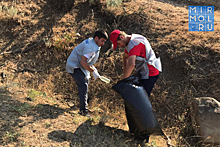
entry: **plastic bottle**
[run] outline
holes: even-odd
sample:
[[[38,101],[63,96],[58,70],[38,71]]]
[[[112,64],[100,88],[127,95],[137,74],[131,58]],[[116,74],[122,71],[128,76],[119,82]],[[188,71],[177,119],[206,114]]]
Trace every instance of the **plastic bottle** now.
[[[110,79],[107,78],[103,76],[98,77],[100,78],[100,80],[104,81],[102,82],[110,83]]]

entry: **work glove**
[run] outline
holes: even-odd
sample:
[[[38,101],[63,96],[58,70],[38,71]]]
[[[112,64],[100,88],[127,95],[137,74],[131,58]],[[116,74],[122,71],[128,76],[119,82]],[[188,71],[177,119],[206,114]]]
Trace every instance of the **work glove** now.
[[[93,66],[94,71],[92,73],[95,80],[100,77],[100,76],[96,68]]]

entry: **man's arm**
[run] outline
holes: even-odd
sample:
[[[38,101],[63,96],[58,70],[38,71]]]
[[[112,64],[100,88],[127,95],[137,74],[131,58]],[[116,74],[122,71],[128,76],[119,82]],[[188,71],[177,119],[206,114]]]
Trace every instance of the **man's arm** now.
[[[91,67],[93,66],[90,66],[87,62],[87,60],[88,58],[84,56],[82,56],[81,59],[80,63],[84,68],[90,72],[93,72],[95,70]]]
[[[126,53],[124,53],[123,58],[123,76],[125,74],[125,70],[127,65],[128,59],[127,61],[128,57],[128,54]]]
[[[133,55],[127,58],[127,62],[123,77],[121,78],[124,79],[130,76],[135,66],[136,55]]]

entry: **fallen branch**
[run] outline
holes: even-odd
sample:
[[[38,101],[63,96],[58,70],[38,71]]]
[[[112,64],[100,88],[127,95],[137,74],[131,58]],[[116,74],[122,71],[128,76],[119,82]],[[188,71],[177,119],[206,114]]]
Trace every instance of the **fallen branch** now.
[[[9,66],[9,69],[11,69],[15,71],[16,72],[23,72],[21,73],[25,72],[38,73],[43,71],[41,70],[37,70],[28,68],[20,69],[16,70],[18,69],[10,68]]]

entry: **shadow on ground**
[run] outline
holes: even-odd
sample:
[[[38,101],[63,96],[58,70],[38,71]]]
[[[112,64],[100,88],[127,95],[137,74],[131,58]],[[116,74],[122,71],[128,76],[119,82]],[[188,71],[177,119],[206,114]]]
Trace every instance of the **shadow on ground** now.
[[[65,130],[59,130],[53,131],[48,134],[48,138],[57,142],[61,142],[66,141],[70,142],[70,147],[75,146],[84,146],[86,147],[93,146],[137,146],[141,143],[137,141],[139,140],[135,140],[131,137],[129,132],[119,129],[111,127],[98,124],[99,125],[92,125],[92,121],[91,120],[87,120],[87,121],[80,125],[75,132],[69,132]]]
[[[59,105],[39,104],[33,107],[29,102],[28,104],[28,98],[26,98],[27,102],[22,103],[22,102],[13,99],[11,91],[8,91],[6,87],[1,87],[0,92],[0,125],[1,129],[0,134],[0,146],[4,146],[10,143],[19,143],[19,128],[21,129],[24,127],[39,121],[49,119],[57,119],[61,115],[62,115],[66,112],[70,113],[70,108],[63,109],[58,106]],[[135,140],[130,134],[129,132],[117,128],[106,126],[102,123],[95,125],[93,119],[89,119],[86,121],[77,128],[75,132],[69,132],[66,130],[59,130],[53,131],[48,134],[48,138],[57,142],[61,142],[66,141],[70,142],[70,147],[75,146],[133,146],[137,146],[141,143],[139,140]],[[24,120],[20,117],[25,117],[26,119]]]
[[[15,100],[14,100],[12,96],[17,96],[12,94],[19,92],[18,91],[14,91],[14,93],[10,91],[5,87],[1,86],[0,89],[0,129],[1,127],[0,134],[0,147],[2,144],[2,146],[6,145],[11,142],[16,142],[19,135],[18,131],[19,129],[18,128],[22,129],[23,127],[27,125],[43,119],[55,119],[60,115],[69,110],[69,108],[65,109],[60,108],[56,105],[52,106],[47,104],[39,104],[36,106],[32,106],[30,103],[26,102],[23,103],[19,101]],[[22,120],[21,117],[24,117],[28,118],[28,116],[32,116],[33,119]]]
[[[40,44],[39,40],[44,36],[48,36],[52,35],[52,29],[55,24],[67,13],[71,10],[74,5],[75,0],[64,0],[66,1],[60,0],[46,0],[44,5],[39,5],[40,9],[37,14],[34,10],[35,8],[32,9],[33,12],[31,12],[28,14],[25,13],[25,15],[30,15],[31,13],[35,13],[33,17],[34,19],[38,19],[39,21],[35,24],[29,20],[26,20],[21,22],[17,22],[17,21],[12,19],[10,20],[2,20],[1,19],[0,24],[3,24],[8,25],[9,30],[14,29],[18,26],[21,25],[23,26],[20,30],[12,33],[6,33],[5,36],[10,39],[9,40],[8,42],[1,51],[2,52],[6,52],[4,51],[17,53],[25,51],[26,52],[34,48]],[[42,34],[37,34],[38,36],[35,40],[31,40],[31,38],[30,37],[35,35],[39,30],[44,30]],[[28,45],[24,44],[19,44],[23,41],[29,39],[30,39]],[[18,43],[13,44],[14,40],[20,42]],[[33,1],[33,3],[40,4],[36,1]]]

